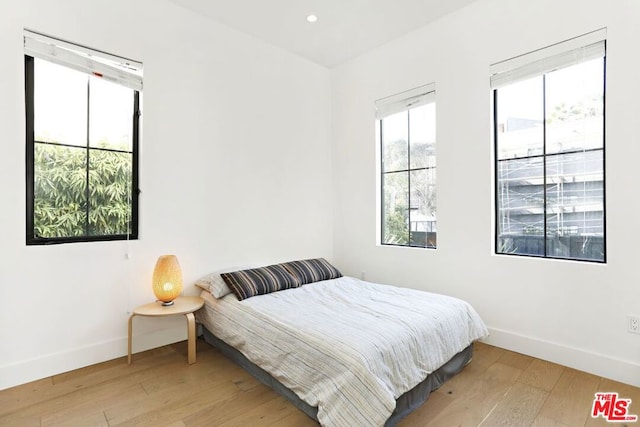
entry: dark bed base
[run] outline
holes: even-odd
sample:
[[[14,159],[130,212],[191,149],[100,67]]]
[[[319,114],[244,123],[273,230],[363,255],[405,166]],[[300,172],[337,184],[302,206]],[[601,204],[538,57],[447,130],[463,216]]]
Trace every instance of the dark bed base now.
[[[424,403],[428,398],[431,392],[436,390],[446,381],[458,373],[471,361],[473,350],[473,344],[469,346],[454,356],[445,364],[412,389],[400,396],[396,401],[396,409],[385,423],[385,427],[395,426],[399,421]],[[203,327],[203,334],[206,341],[243,368],[258,380],[286,398],[307,415],[317,422],[317,408],[311,406],[300,399],[297,395],[274,378],[270,374],[248,360],[242,353],[218,338]]]

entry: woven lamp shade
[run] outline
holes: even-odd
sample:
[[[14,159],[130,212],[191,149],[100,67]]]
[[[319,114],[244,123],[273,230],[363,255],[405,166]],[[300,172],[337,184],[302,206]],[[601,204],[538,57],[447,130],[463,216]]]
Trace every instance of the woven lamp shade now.
[[[164,255],[159,257],[154,269],[152,283],[153,291],[157,299],[165,305],[169,305],[173,304],[173,300],[177,298],[182,291],[183,287],[181,268],[175,255]]]

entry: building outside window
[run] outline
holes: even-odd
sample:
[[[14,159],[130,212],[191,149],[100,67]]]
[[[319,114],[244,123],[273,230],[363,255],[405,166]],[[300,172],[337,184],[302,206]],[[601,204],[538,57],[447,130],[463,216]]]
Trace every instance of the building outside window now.
[[[381,244],[429,248],[436,248],[436,167],[435,96],[435,88],[432,84],[377,101],[377,122],[380,143],[381,223]]]
[[[496,253],[601,262],[606,262],[605,217],[605,34],[602,30],[492,66],[492,85],[494,96],[494,135],[495,141]]]
[[[43,244],[101,240],[137,239],[138,149],[139,137],[140,94],[142,87],[142,64],[30,32],[25,31],[25,70],[27,169],[27,244]]]

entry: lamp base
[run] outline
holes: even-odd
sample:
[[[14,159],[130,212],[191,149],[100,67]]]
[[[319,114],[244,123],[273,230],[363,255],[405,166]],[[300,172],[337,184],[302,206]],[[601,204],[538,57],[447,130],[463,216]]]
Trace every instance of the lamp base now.
[[[169,306],[174,305],[174,301],[171,301],[167,302],[161,302],[162,306]]]

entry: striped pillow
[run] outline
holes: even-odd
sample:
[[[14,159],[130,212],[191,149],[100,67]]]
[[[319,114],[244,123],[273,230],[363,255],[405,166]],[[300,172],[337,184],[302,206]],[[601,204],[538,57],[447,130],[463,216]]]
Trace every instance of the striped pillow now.
[[[314,282],[342,277],[342,273],[323,258],[317,258],[315,259],[311,259],[287,262],[283,264],[291,274],[299,280],[302,285]]]
[[[244,270],[221,274],[222,278],[240,301],[253,296],[265,294],[285,289],[297,287],[301,285],[300,281],[281,265],[273,265],[264,267]]]

